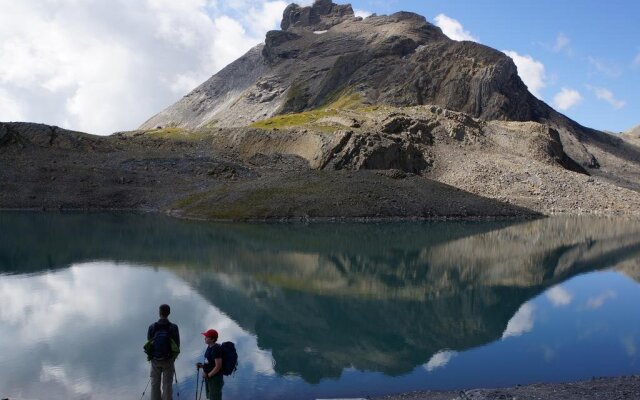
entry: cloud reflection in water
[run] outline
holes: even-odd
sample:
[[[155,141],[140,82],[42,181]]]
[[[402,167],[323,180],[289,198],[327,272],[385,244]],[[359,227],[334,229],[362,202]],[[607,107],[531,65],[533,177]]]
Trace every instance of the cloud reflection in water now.
[[[514,316],[510,319],[502,336],[502,339],[515,336],[519,336],[532,330],[534,326],[534,316],[535,306],[529,303],[524,303]]]
[[[81,398],[104,399],[123,398],[142,391],[148,379],[148,366],[142,349],[148,325],[156,319],[158,305],[165,302],[172,306],[171,320],[180,326],[182,341],[182,352],[176,363],[178,377],[183,381],[194,372],[193,363],[201,357],[204,345],[200,332],[212,326],[221,331],[221,340],[235,341],[243,355],[242,368],[260,374],[273,375],[273,362],[269,352],[258,349],[255,337],[246,332],[227,316],[206,301],[183,281],[169,271],[104,262],[94,262],[74,265],[67,269],[30,276],[0,276],[0,353],[5,361],[0,376],[0,386],[4,396],[31,398]]]
[[[565,289],[561,286],[558,285],[550,289],[546,292],[546,295],[549,300],[555,307],[559,307],[566,306],[570,304],[572,300],[572,295]]]

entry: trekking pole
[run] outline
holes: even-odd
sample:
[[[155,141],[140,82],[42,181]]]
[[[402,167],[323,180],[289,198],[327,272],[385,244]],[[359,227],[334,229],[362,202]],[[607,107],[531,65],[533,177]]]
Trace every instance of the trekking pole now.
[[[205,374],[203,369],[203,373],[202,380],[200,390],[200,394],[199,398],[202,399],[202,391],[204,387],[205,381]]]
[[[151,377],[150,377],[146,386],[145,387],[144,391],[143,391],[140,399],[142,400],[142,398],[143,398],[148,387],[150,383]]]
[[[198,393],[199,375],[199,367],[197,367],[196,381],[195,392],[195,400],[198,400]]]
[[[178,400],[179,398],[179,388],[177,374],[175,370],[175,367],[174,369],[174,374],[176,389],[177,395]]]

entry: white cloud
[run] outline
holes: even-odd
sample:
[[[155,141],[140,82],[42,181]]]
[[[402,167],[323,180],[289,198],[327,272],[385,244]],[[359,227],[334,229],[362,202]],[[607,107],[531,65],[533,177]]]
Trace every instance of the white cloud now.
[[[435,369],[440,368],[447,365],[452,358],[457,355],[457,352],[448,350],[444,350],[438,352],[432,356],[428,362],[424,366],[425,369],[430,372]]]
[[[48,365],[47,363],[43,363],[40,373],[39,381],[47,383],[50,385],[53,383],[64,387],[66,392],[74,395],[78,397],[90,397],[92,390],[91,383],[82,376],[75,377],[71,377],[72,374],[68,373],[64,365]]]
[[[519,336],[532,330],[534,325],[534,315],[535,307],[529,303],[525,303],[509,321],[505,330],[502,336],[502,340],[511,337]]]
[[[555,95],[553,101],[554,107],[560,110],[565,111],[580,103],[583,99],[581,95],[577,90],[565,88],[562,88],[560,92]]]
[[[283,14],[283,12],[289,2],[279,1],[262,2],[258,1],[258,4],[262,3],[259,7],[251,6],[248,11],[244,10],[245,16],[242,25],[246,27],[250,27],[255,32],[263,34],[272,29],[279,29]],[[264,39],[263,37],[259,37],[260,41]]]
[[[265,32],[277,27],[287,3],[283,1],[248,1],[220,2],[208,0],[115,0],[108,2],[100,0],[59,0],[55,1],[25,0],[20,1],[0,0],[0,120],[24,120],[47,123],[100,134],[135,128],[150,116],[163,109],[253,46],[263,41]]]
[[[610,300],[616,298],[617,296],[615,292],[611,290],[608,290],[597,296],[589,298],[587,302],[587,307],[591,309],[597,309],[601,307],[608,300]]]
[[[23,111],[23,107],[10,97],[8,93],[0,87],[0,121],[21,121],[25,119]]]
[[[454,40],[460,41],[465,40],[479,42],[479,39],[475,37],[469,32],[465,30],[460,22],[443,14],[439,14],[439,15],[435,17],[435,25],[441,28],[444,34],[450,38]]]
[[[586,86],[593,91],[598,99],[605,101],[611,105],[616,109],[620,109],[627,105],[625,101],[617,99],[611,90],[606,88]]]
[[[640,68],[640,51],[636,56],[633,62],[634,67],[639,68]]]
[[[372,15],[372,13],[368,11],[359,9],[354,9],[354,13],[356,17],[366,18],[371,15]]]
[[[555,52],[559,52],[566,48],[569,44],[570,43],[570,39],[565,35],[563,33],[559,33],[556,39],[555,46],[554,44],[553,51]]]
[[[565,289],[560,286],[556,286],[547,291],[546,295],[550,302],[556,307],[569,305],[572,300],[572,295]]]
[[[545,66],[541,62],[534,59],[529,55],[521,55],[514,51],[507,50],[503,52],[512,58],[517,67],[519,75],[532,94],[539,98],[542,98],[540,91],[546,86],[546,79]]]

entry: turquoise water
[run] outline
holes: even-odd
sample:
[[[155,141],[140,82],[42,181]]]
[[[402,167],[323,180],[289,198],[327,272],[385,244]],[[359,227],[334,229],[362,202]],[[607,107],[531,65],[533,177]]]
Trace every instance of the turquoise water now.
[[[148,365],[142,351],[148,325],[156,318],[158,304],[169,303],[172,308],[171,320],[179,325],[183,344],[176,366],[180,398],[194,398],[196,380],[194,364],[201,359],[205,347],[200,332],[213,327],[221,333],[221,340],[235,341],[241,358],[238,372],[225,380],[224,395],[234,399],[301,399],[363,397],[414,390],[509,386],[534,382],[553,382],[640,373],[640,320],[636,306],[640,303],[640,223],[621,219],[585,218],[553,218],[535,221],[279,225],[187,222],[153,215],[0,213],[0,394],[1,398],[139,399],[148,380]]]

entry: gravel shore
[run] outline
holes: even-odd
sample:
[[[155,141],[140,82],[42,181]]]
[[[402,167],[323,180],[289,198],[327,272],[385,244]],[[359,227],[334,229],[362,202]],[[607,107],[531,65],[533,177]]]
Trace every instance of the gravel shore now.
[[[628,377],[604,378],[594,378],[587,381],[567,383],[553,383],[535,384],[497,389],[477,389],[462,391],[454,391],[438,392],[434,391],[414,392],[387,396],[376,398],[376,400],[505,400],[554,400],[558,399],[569,400],[599,400],[640,399],[640,376],[632,376]]]

